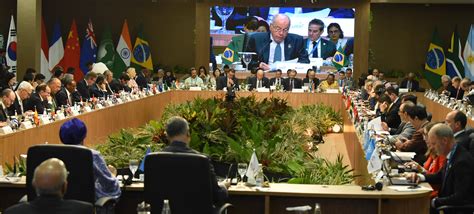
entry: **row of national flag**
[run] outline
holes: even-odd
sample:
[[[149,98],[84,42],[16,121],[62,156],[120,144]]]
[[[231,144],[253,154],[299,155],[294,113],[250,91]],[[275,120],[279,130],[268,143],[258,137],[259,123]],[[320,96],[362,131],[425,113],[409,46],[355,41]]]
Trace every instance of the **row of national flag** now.
[[[43,19],[41,25],[41,72],[48,80],[52,75],[52,71],[56,66],[60,66],[66,69],[70,67],[75,69],[74,77],[76,81],[81,80],[88,71],[89,73],[88,63],[102,62],[113,72],[115,77],[119,77],[122,72],[129,66],[133,66],[137,68],[144,68],[152,70],[153,66],[150,47],[148,42],[144,38],[141,29],[138,33],[133,50],[127,20],[124,21],[121,34],[116,48],[114,45],[111,32],[109,28],[105,28],[99,46],[94,31],[93,25],[91,20],[89,20],[86,28],[84,37],[81,46],[79,42],[79,37],[75,19],[73,19],[67,36],[65,46],[63,42],[61,30],[59,22],[55,23],[51,40],[48,43],[47,33]],[[17,59],[16,54],[16,41],[17,43],[15,23],[12,15],[11,20],[6,51],[6,56],[7,64],[10,68],[9,72],[16,72]]]
[[[437,89],[441,86],[441,82],[440,77],[443,75],[448,75],[452,77],[458,76],[462,78],[466,77],[474,81],[474,25],[471,25],[467,39],[464,47],[464,51],[462,50],[461,39],[456,27],[451,37],[450,44],[445,55],[441,40],[436,29],[434,30],[432,40],[429,46],[425,66],[425,70],[424,75],[426,79],[430,84],[432,88]]]

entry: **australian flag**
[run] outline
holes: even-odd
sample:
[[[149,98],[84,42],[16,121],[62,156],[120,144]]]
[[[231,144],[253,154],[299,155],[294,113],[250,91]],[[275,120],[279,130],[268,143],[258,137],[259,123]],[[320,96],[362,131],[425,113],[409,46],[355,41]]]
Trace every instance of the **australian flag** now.
[[[86,34],[82,43],[80,59],[80,68],[84,75],[89,72],[89,68],[87,66],[88,61],[93,63],[96,62],[97,54],[97,47],[96,38],[90,18],[86,29]]]

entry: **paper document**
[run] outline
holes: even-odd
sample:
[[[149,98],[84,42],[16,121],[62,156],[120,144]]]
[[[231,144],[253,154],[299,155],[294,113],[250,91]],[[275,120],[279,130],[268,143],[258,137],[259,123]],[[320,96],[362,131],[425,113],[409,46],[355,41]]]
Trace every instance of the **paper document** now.
[[[423,191],[432,191],[432,189],[427,187],[421,186],[411,187],[413,186],[404,186],[390,185],[392,186],[388,186],[388,188],[397,191],[402,192],[406,192]]]
[[[378,131],[383,131],[382,125],[380,124],[382,124],[381,117],[376,117],[378,118],[375,118],[370,121],[369,120],[368,126],[369,130],[371,128],[377,132]]]

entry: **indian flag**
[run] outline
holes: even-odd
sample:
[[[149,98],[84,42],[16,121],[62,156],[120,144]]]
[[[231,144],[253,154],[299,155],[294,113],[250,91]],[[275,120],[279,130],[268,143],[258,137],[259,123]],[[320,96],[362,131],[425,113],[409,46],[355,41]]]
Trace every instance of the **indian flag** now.
[[[123,26],[121,35],[118,43],[116,49],[117,52],[120,57],[120,59],[114,61],[113,72],[115,77],[119,77],[121,73],[125,71],[126,67],[130,66],[131,56],[131,51],[132,47],[131,42],[127,20],[125,20]]]

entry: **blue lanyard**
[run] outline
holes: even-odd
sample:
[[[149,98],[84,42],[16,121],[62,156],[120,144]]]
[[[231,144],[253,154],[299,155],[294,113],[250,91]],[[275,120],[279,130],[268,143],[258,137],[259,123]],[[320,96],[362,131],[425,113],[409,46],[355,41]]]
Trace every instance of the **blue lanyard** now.
[[[316,41],[316,43],[312,50],[308,55],[314,54],[313,53],[319,45],[319,43],[321,39],[321,37],[317,43]],[[308,39],[308,47],[309,45],[310,44],[312,43],[311,40]],[[319,54],[318,55],[319,57]]]

